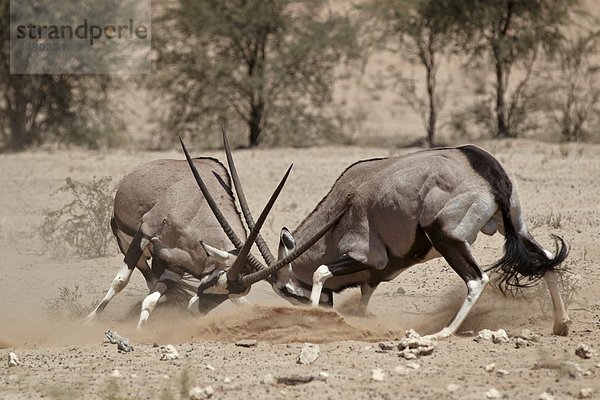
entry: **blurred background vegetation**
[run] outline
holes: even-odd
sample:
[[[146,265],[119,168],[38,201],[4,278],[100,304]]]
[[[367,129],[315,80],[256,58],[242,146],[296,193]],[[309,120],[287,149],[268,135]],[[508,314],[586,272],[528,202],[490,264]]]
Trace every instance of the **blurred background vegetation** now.
[[[600,58],[597,51],[600,38],[593,0],[251,0],[152,0],[153,74],[138,76],[112,75],[9,75],[9,0],[0,0],[0,150],[18,151],[34,147],[72,145],[90,147],[173,148],[179,135],[205,149],[219,146],[218,124],[225,123],[236,146],[307,146],[328,143],[366,145],[436,145],[488,138],[524,137],[555,141],[600,141]]]

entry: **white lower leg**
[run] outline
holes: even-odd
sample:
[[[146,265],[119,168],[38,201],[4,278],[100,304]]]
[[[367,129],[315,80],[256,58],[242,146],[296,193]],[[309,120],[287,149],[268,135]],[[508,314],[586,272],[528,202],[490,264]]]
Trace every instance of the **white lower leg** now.
[[[193,312],[193,313],[198,311],[198,307],[199,299],[198,295],[194,295],[189,301],[188,304],[188,311]]]
[[[94,319],[106,306],[114,297],[117,294],[124,289],[127,285],[133,272],[133,269],[131,269],[125,264],[123,264],[115,277],[112,282],[110,287],[104,297],[91,313],[86,317],[86,321],[90,321]]]
[[[310,297],[311,305],[314,306],[318,306],[320,299],[323,286],[324,282],[328,279],[333,276],[329,269],[327,265],[322,265],[313,273],[313,284]]]
[[[490,278],[484,272],[481,280],[472,280],[467,282],[468,292],[467,296],[458,312],[448,326],[437,333],[429,336],[436,339],[449,337],[456,332],[465,319],[472,308],[479,298]]]
[[[550,293],[553,306],[554,320],[553,333],[557,335],[564,336],[568,335],[568,326],[570,322],[560,291],[558,280],[558,273],[554,271],[545,272],[544,278]]]
[[[161,296],[161,292],[153,292],[144,299],[142,303],[142,308],[139,321],[137,327],[139,329],[146,323],[150,315],[156,306]]]

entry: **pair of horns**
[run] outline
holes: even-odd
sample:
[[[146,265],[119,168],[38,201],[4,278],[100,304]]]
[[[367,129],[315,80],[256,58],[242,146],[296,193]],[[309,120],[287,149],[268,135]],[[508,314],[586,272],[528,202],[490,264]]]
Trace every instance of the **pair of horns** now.
[[[296,248],[293,252],[281,260],[277,261],[259,232],[277,198],[286,182],[293,165],[289,167],[255,223],[245,197],[232,155],[225,130],[222,126],[223,142],[231,175],[250,234],[243,245],[216,204],[195,166],[181,138],[180,141],[187,160],[198,185],[218,221],[232,243],[240,250],[233,265],[227,272],[227,280],[231,282],[237,281],[246,287],[266,278],[286,265],[292,262],[314,244],[337,223],[347,210],[347,206],[309,240]],[[262,265],[250,252],[251,247],[256,242],[258,248],[269,267]],[[239,277],[246,262],[256,271]]]

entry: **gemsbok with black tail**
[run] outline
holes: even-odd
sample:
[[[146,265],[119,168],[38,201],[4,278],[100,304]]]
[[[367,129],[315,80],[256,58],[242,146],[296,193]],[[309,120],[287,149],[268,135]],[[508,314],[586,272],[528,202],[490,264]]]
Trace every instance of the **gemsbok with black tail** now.
[[[393,279],[409,267],[441,256],[464,281],[468,291],[466,298],[455,316],[445,328],[430,337],[443,338],[454,334],[480,296],[489,279],[487,272],[493,271],[502,290],[513,290],[533,285],[543,278],[549,288],[554,310],[553,333],[567,336],[569,320],[559,289],[558,276],[561,264],[568,255],[568,247],[560,237],[554,236],[556,251],[554,255],[537,243],[528,230],[522,213],[517,182],[498,160],[485,150],[473,145],[459,147],[431,149],[402,156],[360,161],[347,168],[336,181],[330,191],[293,233],[284,228],[280,234],[279,260],[262,270],[237,276],[233,279],[214,279],[209,292],[224,294],[243,291],[259,280],[268,279],[277,293],[294,303],[333,304],[332,293],[351,287],[361,287],[360,311],[365,311],[371,296],[379,283]],[[504,255],[485,272],[472,257],[471,247],[479,232],[489,235],[499,232],[505,236]],[[225,265],[240,264],[239,256],[222,250],[208,241],[203,244],[207,252]],[[242,191],[225,137],[225,147],[238,197]],[[324,225],[330,228],[311,246],[296,247],[296,241],[306,243]]]

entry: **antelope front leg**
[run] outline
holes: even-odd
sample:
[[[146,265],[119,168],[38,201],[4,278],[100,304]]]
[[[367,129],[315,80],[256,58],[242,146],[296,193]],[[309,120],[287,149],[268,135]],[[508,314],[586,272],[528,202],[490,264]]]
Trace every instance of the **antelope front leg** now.
[[[327,265],[322,265],[313,273],[313,284],[310,297],[311,305],[314,306],[319,306],[323,285],[325,281],[333,276]]]
[[[552,299],[554,319],[553,330],[553,334],[561,336],[567,336],[569,331],[570,318],[568,316],[560,291],[558,283],[558,273],[554,271],[545,272],[544,278],[549,290]]]

